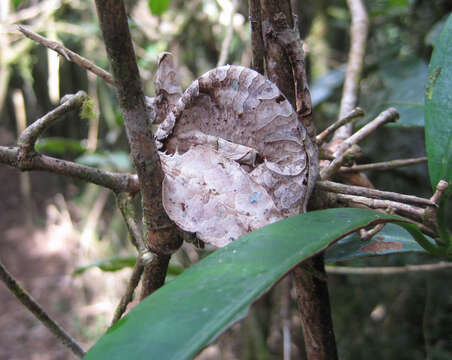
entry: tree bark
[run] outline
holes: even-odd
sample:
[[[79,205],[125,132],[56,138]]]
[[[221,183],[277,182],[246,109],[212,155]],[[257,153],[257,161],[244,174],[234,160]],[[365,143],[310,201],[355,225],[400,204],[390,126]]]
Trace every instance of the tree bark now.
[[[117,84],[117,90],[120,108],[122,113],[131,150],[131,156],[139,179],[142,199],[143,217],[145,228],[145,239],[150,249],[157,258],[145,267],[144,277],[147,285],[144,294],[149,294],[163,285],[168,263],[168,256],[179,248],[182,243],[177,229],[168,217],[163,207],[161,197],[163,174],[158,153],[156,149],[147,111],[145,104],[145,100],[134,51],[123,1],[117,0],[96,0],[97,11],[114,80]],[[150,276],[157,270],[162,273],[158,276]],[[158,264],[157,269],[153,268],[153,264]]]
[[[326,359],[331,360],[337,359],[337,352],[332,322],[328,290],[325,273],[323,256],[319,255],[293,270],[293,279],[298,293],[298,303],[304,335],[307,359],[312,360]],[[304,111],[310,117],[311,102],[307,84],[297,84],[297,88],[302,88],[303,93],[298,92],[295,85],[297,80],[305,81],[306,73],[304,68],[301,75],[299,67],[295,69],[301,63],[295,64],[291,63],[291,54],[293,59],[293,54],[288,53],[288,49],[277,38],[282,26],[294,28],[294,24],[290,1],[260,0],[261,7],[262,35],[265,47],[265,62],[267,75],[279,88],[286,96],[302,118]],[[302,96],[304,107],[301,112],[296,106]],[[315,136],[312,125],[312,129],[308,129],[311,136]],[[298,79],[294,79],[294,71],[298,73]],[[309,268],[313,271],[305,271]],[[302,74],[303,79],[299,78]]]

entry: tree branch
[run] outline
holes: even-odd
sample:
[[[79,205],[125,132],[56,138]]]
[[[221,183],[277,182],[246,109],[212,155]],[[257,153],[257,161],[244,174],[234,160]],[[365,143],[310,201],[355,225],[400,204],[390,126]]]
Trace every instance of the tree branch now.
[[[18,147],[8,147],[0,146],[0,163],[8,165],[19,169],[23,171],[46,171],[61,175],[72,177],[99,185],[110,189],[116,192],[125,191],[131,193],[136,193],[139,189],[138,179],[135,175],[115,173],[101,170],[69,161],[58,159],[37,153],[34,149],[35,143],[38,137],[62,115],[81,106],[86,97],[85,92],[79,91],[77,94],[64,97],[62,104],[39,119],[26,128],[24,132],[19,136]]]
[[[357,107],[350,112],[345,117],[341,118],[332,124],[318,135],[316,137],[316,142],[319,147],[325,140],[326,138],[327,137],[334,132],[339,128],[351,122],[356,121],[358,117],[364,116],[364,112],[361,108]]]
[[[354,165],[350,167],[341,167],[339,170],[340,173],[349,173],[365,171],[374,170],[380,170],[382,171],[419,164],[427,162],[427,157],[419,157],[421,158],[406,159],[402,159],[383,162],[380,162],[368,164]]]
[[[343,163],[345,159],[345,153],[352,145],[356,144],[361,141],[375,131],[379,127],[389,122],[394,122],[399,118],[399,114],[396,109],[391,107],[378,115],[377,118],[368,123],[363,127],[351,136],[340,143],[337,147],[333,155],[335,159],[332,161],[325,167],[320,171],[320,176],[322,180],[326,180],[335,174]]]
[[[238,0],[232,0],[232,7],[228,27],[227,25],[226,34],[224,40],[223,40],[218,62],[217,67],[224,66],[227,60],[229,49],[233,34],[234,29],[233,22],[234,15],[235,15],[237,10],[238,4]]]
[[[142,198],[143,214],[145,229],[145,241],[157,259],[161,259],[160,264],[167,263],[166,258],[180,247],[181,241],[176,227],[167,216],[162,204],[161,194],[163,174],[151,127],[148,120],[148,115],[145,104],[145,98],[140,81],[138,68],[128,26],[128,21],[123,2],[116,0],[96,0],[96,7],[113,75],[117,84],[119,103],[122,112],[131,149],[131,157],[136,169],[140,184]],[[156,277],[156,281],[146,284],[153,287],[146,290],[150,293],[162,286],[166,274],[167,266],[158,266],[154,268],[163,273]],[[145,267],[145,274],[154,272],[152,263]]]
[[[326,270],[328,274],[360,275],[385,275],[406,274],[416,272],[431,272],[440,271],[452,268],[452,263],[448,262],[441,262],[434,264],[412,265],[401,266],[395,267],[364,267],[366,268],[358,267],[332,266],[327,266]]]
[[[135,193],[139,191],[139,184],[136,175],[116,173],[110,172],[68,161],[42,155],[38,153],[34,153],[25,163],[18,159],[19,148],[6,148],[0,146],[0,162],[7,164],[25,171],[45,171],[57,174],[71,177],[96,184],[110,189],[116,192],[127,191],[125,192]]]
[[[117,87],[118,85],[114,80],[112,75],[110,73],[96,65],[91,61],[83,57],[78,54],[67,48],[63,44],[49,39],[38,34],[30,29],[26,27],[21,25],[17,25],[19,31],[23,33],[27,37],[32,40],[56,52],[62,56],[68,61],[73,62],[78,65],[94,74],[102,79],[106,82],[113,86]],[[151,107],[154,102],[154,99],[146,96],[145,99],[147,105]]]
[[[292,105],[296,108],[300,118],[307,130],[308,135],[315,143],[315,127],[312,121],[312,105],[306,78],[304,59],[298,28],[294,23],[289,0],[280,1],[268,0],[261,0],[262,31],[266,50],[265,55],[265,60],[267,75],[284,93]],[[303,329],[307,359],[312,360],[332,360],[337,359],[337,352],[331,316],[327,283],[319,279],[305,270],[306,265],[312,268],[318,273],[324,274],[323,254],[309,260],[305,266],[298,266],[293,271],[293,280],[297,289],[297,298]],[[310,169],[317,178],[318,161],[317,154],[307,154],[311,157]]]
[[[398,193],[384,191],[368,188],[357,186],[347,185],[339,183],[328,181],[318,181],[316,184],[316,188],[318,189],[336,193],[339,193],[351,195],[357,195],[364,196],[370,198],[391,200],[399,202],[409,203],[427,206],[437,206],[434,202],[429,199],[422,198],[410,195],[406,195]]]
[[[79,91],[74,95],[67,95],[61,99],[61,105],[60,105],[34,122],[25,129],[19,137],[18,141],[18,145],[21,153],[20,156],[27,157],[33,153],[34,153],[34,149],[35,143],[39,136],[64,114],[75,109],[80,108],[87,97],[86,93],[83,91]]]
[[[117,86],[111,74],[105,70],[99,67],[89,60],[81,56],[76,53],[65,47],[61,43],[54,41],[50,40],[34,32],[28,28],[21,25],[17,25],[19,31],[27,37],[32,40],[39,43],[48,48],[55,51],[62,56],[68,61],[75,63],[98,76],[108,83],[114,86]]]
[[[78,357],[81,358],[85,355],[86,351],[57,323],[48,315],[45,311],[21,285],[16,280],[7,270],[0,260],[0,278],[8,288],[25,307],[45,326],[67,347]]]
[[[358,102],[359,85],[361,76],[366,46],[366,42],[368,30],[368,19],[365,7],[362,0],[346,0],[351,13],[352,21],[350,32],[350,48],[347,69],[342,94],[339,115],[339,119],[344,117],[357,106]],[[332,140],[348,138],[352,133],[352,124],[349,124],[336,131]]]
[[[113,319],[112,319],[110,327],[114,325],[122,316],[125,312],[129,303],[132,301],[134,292],[139,283],[142,274],[144,269],[144,265],[138,257],[131,276],[125,293],[122,297],[114,313]]]

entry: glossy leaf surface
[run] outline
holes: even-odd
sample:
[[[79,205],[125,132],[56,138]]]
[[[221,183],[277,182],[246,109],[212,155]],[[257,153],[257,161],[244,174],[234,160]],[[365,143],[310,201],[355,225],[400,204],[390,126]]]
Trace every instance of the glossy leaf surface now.
[[[426,63],[422,60],[413,57],[403,61],[397,60],[385,63],[381,67],[380,74],[385,85],[386,97],[383,103],[378,105],[378,109],[382,110],[392,106],[396,107],[400,114],[400,119],[389,126],[420,127],[424,126],[424,85],[428,70]]]
[[[388,221],[399,221],[400,218],[372,211],[360,209],[329,209],[300,215],[274,223],[243,236],[234,242],[205,258],[143,301],[106,333],[84,358],[89,360],[100,359],[142,359],[175,360],[190,359],[232,324],[246,314],[248,307],[268,290],[291,269],[304,260],[323,250],[337,239],[362,227]]]
[[[426,108],[425,109],[426,125],[425,129],[426,137],[426,144],[430,177],[433,188],[442,179],[452,182],[452,49],[452,14],[448,19],[436,43],[430,64],[425,97]]]

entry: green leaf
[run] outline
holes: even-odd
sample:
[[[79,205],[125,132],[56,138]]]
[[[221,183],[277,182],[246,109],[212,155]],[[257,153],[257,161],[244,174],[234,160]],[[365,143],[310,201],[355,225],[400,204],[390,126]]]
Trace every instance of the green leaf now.
[[[85,165],[90,166],[107,169],[112,169],[122,171],[129,171],[132,167],[129,156],[127,153],[120,151],[116,152],[99,152],[82,155],[75,160],[77,162]]]
[[[448,17],[447,15],[440,20],[435,23],[430,30],[426,35],[424,41],[426,45],[432,46],[434,47],[436,42],[439,37],[440,34],[443,29]]]
[[[46,138],[40,138],[35,146],[36,151],[56,155],[64,155],[70,153],[74,155],[79,155],[85,152],[87,149],[80,140],[75,140],[58,137],[50,137]]]
[[[321,211],[316,211],[286,219],[257,230],[244,236],[205,258],[147,298],[116,324],[93,346],[84,359],[88,360],[119,359],[140,360],[144,359],[175,360],[192,359],[199,351],[231,325],[245,315],[250,305],[267,291],[290,270],[298,264],[325,249],[328,245],[345,235],[365,226],[391,221],[401,221],[401,218],[363,209],[329,209]]]
[[[121,270],[128,267],[133,267],[136,262],[136,256],[129,256],[127,257],[114,257],[97,261],[81,267],[79,267],[74,271],[72,275],[74,276],[82,274],[88,270],[94,268],[98,268],[106,272],[113,272]]]
[[[167,10],[171,2],[171,0],[149,0],[148,3],[149,8],[152,14],[160,16],[161,15]]]
[[[425,111],[426,125],[425,130],[429,172],[432,185],[434,189],[441,178],[451,183],[452,179],[452,50],[452,15],[450,15],[436,43],[429,67],[429,73],[425,95]],[[449,187],[449,194],[452,189]]]
[[[401,227],[394,224],[386,224],[384,228],[375,236],[371,240],[367,241],[361,240],[359,234],[356,232],[340,240],[327,249],[325,253],[325,262],[331,262],[344,261],[371,256],[384,255],[399,253],[414,252],[426,252],[411,236],[409,232]],[[426,238],[434,245],[434,240],[428,237]]]
[[[136,262],[136,256],[123,256],[121,257],[114,257],[97,261],[87,265],[78,268],[74,271],[72,275],[75,276],[82,274],[88,270],[94,268],[98,268],[103,271],[108,272],[113,272],[118,271],[124,268],[130,267],[134,267]],[[183,271],[183,269],[177,266],[169,265],[167,275],[175,276],[180,275]]]

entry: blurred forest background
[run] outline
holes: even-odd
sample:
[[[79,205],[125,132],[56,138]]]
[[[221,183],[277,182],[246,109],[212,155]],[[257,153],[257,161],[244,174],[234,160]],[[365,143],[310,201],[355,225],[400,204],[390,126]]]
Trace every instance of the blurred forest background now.
[[[134,251],[127,238],[127,232],[110,192],[95,186],[45,173],[23,173],[2,165],[0,172],[0,258],[50,314],[87,347],[91,346],[106,330],[130,274],[131,268],[82,267],[97,261],[124,255],[124,267]],[[14,24],[23,24],[108,69],[108,64],[92,0],[0,0],[0,145],[13,145],[20,130],[56,106],[61,96],[83,89],[96,101],[97,114],[88,121],[73,113],[51,128],[37,144],[41,152],[110,170],[131,171],[126,135],[113,88],[83,69],[24,37],[17,30]],[[452,359],[452,294],[450,290],[451,270],[433,273],[413,273],[389,276],[329,275],[329,284],[340,359]],[[452,7],[449,0],[367,0],[366,4],[370,20],[370,28],[359,104],[370,118],[388,106],[396,106],[401,114],[400,122],[383,128],[363,144],[361,163],[425,156],[423,124],[424,85],[433,45]],[[126,0],[130,24],[146,95],[152,96],[157,55],[164,51],[172,52],[184,89],[197,77],[221,62],[250,66],[251,52],[247,2],[234,0],[167,0],[168,8],[151,8],[152,0]],[[320,130],[336,119],[349,46],[350,15],[344,0],[294,1],[305,46],[316,122]],[[282,359],[280,286],[286,286],[283,282],[254,306],[248,318],[236,325],[201,354],[197,359]],[[2,285],[0,291],[0,359],[68,359],[73,358],[40,323],[31,316]],[[417,165],[390,172],[368,172],[369,179],[380,189],[430,197],[431,191],[426,165]],[[430,262],[428,255],[409,254],[360,260],[348,265],[402,265]],[[291,299],[288,318],[293,322],[292,359],[300,359],[302,341],[295,302]],[[205,254],[185,245],[171,261],[176,269],[189,266]],[[227,50],[225,60],[219,58],[223,47]]]

